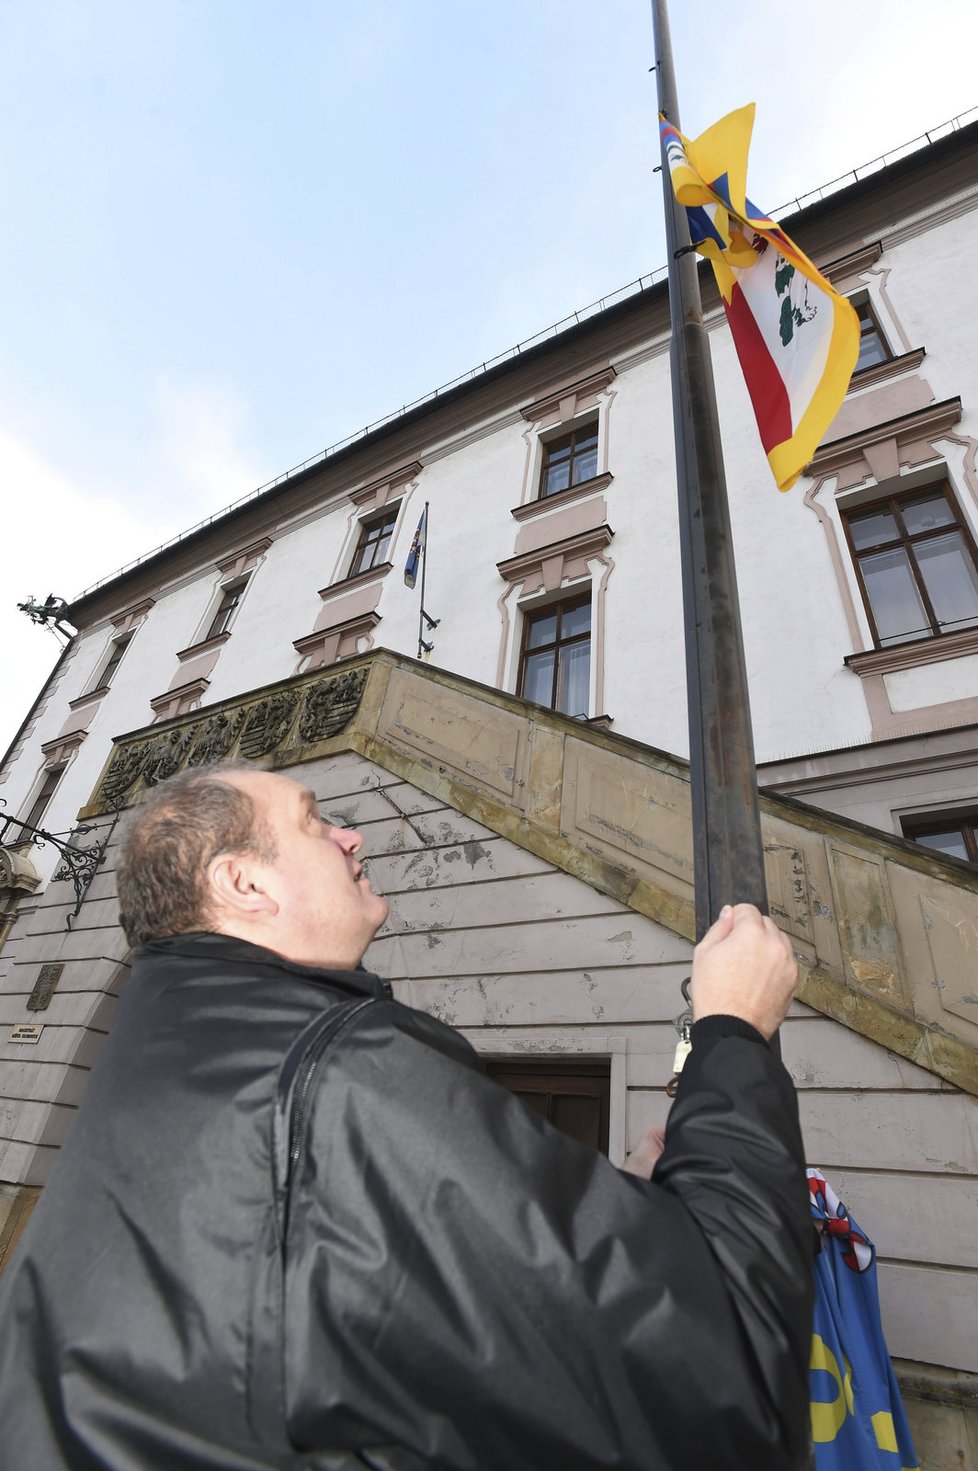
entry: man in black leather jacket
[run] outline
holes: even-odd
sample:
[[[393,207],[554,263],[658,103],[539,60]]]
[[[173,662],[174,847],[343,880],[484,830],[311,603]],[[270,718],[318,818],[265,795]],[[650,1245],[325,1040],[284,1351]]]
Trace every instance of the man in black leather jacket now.
[[[132,974],[74,1127],[0,1287],[0,1465],[6,1471],[254,1471],[258,1468],[490,1471],[794,1470],[805,1462],[810,1295],[810,1231],[796,1103],[787,1075],[767,1044],[790,1002],[796,967],[786,940],[749,905],[726,910],[694,954],[692,1047],[651,1182],[559,1134],[483,1075],[472,1048],[450,1028],[397,1002],[358,962],[387,911],[360,867],[360,835],[323,824],[312,793],[283,777],[252,769],[200,768],[157,788],[131,830],[120,875],[121,920],[135,951]]]

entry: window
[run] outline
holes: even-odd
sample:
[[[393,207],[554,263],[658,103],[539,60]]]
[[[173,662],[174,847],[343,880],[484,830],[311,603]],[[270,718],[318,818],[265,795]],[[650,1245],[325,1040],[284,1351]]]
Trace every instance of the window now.
[[[525,1104],[567,1135],[607,1154],[609,1146],[610,1066],[607,1062],[548,1061],[539,1059],[531,1061],[505,1059],[486,1062],[487,1075],[521,1098]]]
[[[387,556],[400,508],[396,507],[380,516],[369,519],[361,523],[359,538],[348,576],[353,576],[370,570],[387,560]]]
[[[33,840],[33,834],[25,829],[39,826],[52,798],[65,769],[64,765],[47,769],[27,811],[17,820],[7,823],[2,834],[2,841],[11,845],[30,844]]]
[[[902,823],[904,836],[919,844],[946,856],[954,857],[978,865],[978,810],[960,813],[940,819],[905,819]]]
[[[589,698],[591,629],[591,596],[589,592],[561,603],[551,604],[525,615],[520,665],[519,694],[525,698],[568,715],[587,717]]]
[[[131,632],[114,640],[111,645],[108,658],[97,675],[92,687],[92,691],[108,688],[133,636]]]
[[[877,646],[883,647],[978,626],[978,564],[975,547],[946,483],[920,492],[895,496],[842,515]]]
[[[233,583],[222,589],[220,601],[203,641],[215,638],[228,632],[236,611],[247,585],[247,578]]]
[[[37,827],[47,809],[64,771],[65,767],[56,767],[46,771],[41,785],[27,813],[22,820],[27,826]]]
[[[859,352],[854,372],[858,372],[862,369],[888,360],[891,355],[868,300],[853,303],[859,320],[860,332]]]
[[[598,433],[598,424],[595,420],[577,428],[570,433],[545,444],[539,495],[544,498],[595,477],[597,473]]]

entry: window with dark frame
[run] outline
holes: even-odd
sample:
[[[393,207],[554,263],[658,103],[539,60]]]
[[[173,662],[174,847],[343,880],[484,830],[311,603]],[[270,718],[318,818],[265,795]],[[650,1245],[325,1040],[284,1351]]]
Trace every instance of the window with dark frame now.
[[[946,482],[922,490],[895,495],[841,514],[876,645],[880,648],[954,632],[978,626],[978,553]]]
[[[594,421],[576,428],[568,434],[545,443],[539,493],[541,499],[594,478],[597,474],[598,422]]]
[[[971,810],[937,818],[908,818],[902,820],[903,833],[906,838],[945,856],[949,856],[978,865],[978,810]]]
[[[591,591],[564,601],[550,604],[525,614],[519,671],[519,695],[564,714],[586,718],[588,713],[591,633]]]
[[[26,813],[18,821],[7,823],[0,834],[0,840],[9,846],[28,845],[33,841],[33,834],[20,827],[21,822],[29,828],[38,827],[50,803],[66,767],[63,765],[50,768],[45,772],[41,784]]]
[[[865,300],[854,304],[860,327],[859,351],[854,373],[864,368],[889,360],[891,354],[869,302]]]
[[[103,689],[109,686],[133,636],[131,632],[113,641],[108,659],[96,677],[96,680],[92,687],[92,691]]]
[[[486,1070],[489,1077],[516,1095],[530,1108],[567,1135],[606,1154],[609,1148],[610,1062],[598,1061],[497,1059],[487,1061]]]
[[[396,507],[380,516],[374,517],[361,523],[359,538],[348,575],[351,577],[363,572],[371,570],[386,560],[400,508]]]
[[[216,611],[203,641],[215,638],[228,632],[236,610],[242,598],[248,579],[244,579],[231,584],[224,588]]]

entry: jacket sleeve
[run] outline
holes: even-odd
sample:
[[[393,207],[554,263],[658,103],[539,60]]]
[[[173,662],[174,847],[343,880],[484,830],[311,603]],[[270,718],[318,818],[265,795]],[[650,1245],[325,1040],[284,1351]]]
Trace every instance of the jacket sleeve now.
[[[732,1035],[695,1040],[669,1124],[668,1146],[651,1183],[623,1174],[603,1157],[558,1133],[483,1074],[469,1045],[443,1024],[391,1001],[370,1007],[324,1059],[292,1180],[285,1257],[284,1357],[286,1413],[291,1440],[316,1465],[334,1465],[330,1451],[353,1449],[379,1471],[429,1466],[506,1471],[680,1468],[794,1468],[802,1464],[807,1438],[807,1358],[810,1329],[810,1238],[796,1106],[790,1080],[765,1044]]]

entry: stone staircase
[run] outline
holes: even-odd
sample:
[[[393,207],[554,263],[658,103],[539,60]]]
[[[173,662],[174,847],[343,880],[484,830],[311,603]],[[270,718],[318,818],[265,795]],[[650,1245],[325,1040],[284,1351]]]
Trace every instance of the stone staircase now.
[[[688,765],[673,756],[382,649],[118,739],[83,819],[90,820],[135,800],[141,787],[184,766],[226,755],[242,755],[282,768],[348,750],[358,753],[593,887],[688,939],[693,935],[693,879]],[[787,797],[761,797],[770,911],[791,937],[803,971],[798,995],[807,1005],[973,1095],[978,1094],[978,877],[917,845],[817,811]]]

